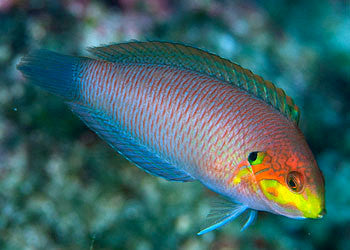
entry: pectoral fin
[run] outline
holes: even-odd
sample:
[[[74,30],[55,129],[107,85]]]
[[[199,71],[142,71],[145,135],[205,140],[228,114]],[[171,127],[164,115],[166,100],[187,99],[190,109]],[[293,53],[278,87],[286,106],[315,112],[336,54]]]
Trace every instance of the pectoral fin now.
[[[256,210],[249,209],[247,205],[242,204],[238,204],[225,200],[221,200],[223,201],[213,203],[213,206],[208,215],[208,220],[214,221],[211,225],[200,231],[197,235],[202,235],[209,232],[214,230],[226,224],[235,219],[244,213],[248,208],[250,211],[249,218],[242,228],[241,231],[245,230],[255,219],[257,214]]]

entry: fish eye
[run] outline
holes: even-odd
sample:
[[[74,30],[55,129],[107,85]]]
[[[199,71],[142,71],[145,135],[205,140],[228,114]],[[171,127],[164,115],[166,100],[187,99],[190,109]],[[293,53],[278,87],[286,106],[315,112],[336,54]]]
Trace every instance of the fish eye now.
[[[288,174],[287,179],[286,181],[289,188],[294,192],[300,192],[302,190],[303,186],[303,180],[302,176],[299,172],[293,171]]]
[[[253,151],[255,152],[251,152],[248,156],[248,160],[251,165],[255,165],[260,164],[262,163],[264,158],[266,154],[265,152],[257,151]]]

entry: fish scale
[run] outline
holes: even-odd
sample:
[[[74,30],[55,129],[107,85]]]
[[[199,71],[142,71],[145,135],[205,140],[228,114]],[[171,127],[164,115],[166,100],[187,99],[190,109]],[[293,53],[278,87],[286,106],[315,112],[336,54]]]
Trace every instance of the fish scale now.
[[[81,78],[82,84],[88,91],[82,92],[83,99],[88,100],[87,104],[110,115],[120,122],[122,127],[129,128],[129,133],[138,138],[146,145],[161,153],[163,157],[184,167],[191,175],[196,176],[198,172],[206,177],[215,169],[215,178],[222,179],[225,173],[222,166],[217,167],[215,163],[222,153],[217,151],[218,143],[215,139],[219,138],[222,130],[235,131],[235,122],[241,119],[239,115],[245,117],[250,110],[247,104],[245,112],[236,112],[237,116],[232,119],[231,123],[226,124],[227,128],[220,127],[214,128],[215,123],[222,124],[224,120],[221,115],[224,108],[233,112],[238,111],[240,106],[234,103],[223,105],[221,93],[229,88],[227,84],[221,83],[212,78],[184,70],[146,66],[124,65],[113,69],[118,78],[112,79],[108,76],[111,68],[110,63],[92,61],[90,65],[86,67],[87,76]],[[100,92],[111,85],[122,94],[117,93],[114,100],[103,107],[99,104],[106,98]],[[171,115],[176,107],[169,104],[177,101],[172,99],[177,90],[182,92],[179,96],[180,109],[184,111],[176,120]],[[237,135],[243,132],[243,138],[246,133],[244,127],[232,135],[237,141],[223,143],[232,148],[243,146],[237,142],[246,143]],[[241,92],[236,93],[232,92],[223,100],[243,100],[243,98],[238,98]],[[177,124],[173,129],[177,130],[179,141],[170,135],[176,133],[169,130],[171,124]],[[150,103],[150,93],[154,94],[156,102]],[[190,105],[191,101],[198,102],[196,110]],[[157,112],[150,113],[150,106],[154,106]],[[117,112],[112,114],[112,107],[119,107]],[[174,82],[168,79],[176,79],[177,75],[183,76]],[[105,79],[100,77],[104,72],[107,72]],[[208,88],[206,92],[199,91],[204,87]],[[154,129],[149,127],[153,120]],[[202,131],[199,133],[190,133],[190,131]],[[177,153],[171,149],[181,149]],[[198,127],[192,127],[195,122]],[[97,81],[90,81],[96,77]],[[252,101],[258,101],[251,97]],[[257,106],[252,103],[251,107]],[[219,100],[220,105],[216,105]],[[242,95],[247,98],[246,94]]]
[[[197,180],[213,191],[226,197],[229,203],[222,211],[221,218],[208,228],[203,230],[198,234],[203,234],[223,225],[249,209],[249,218],[243,229],[253,222],[258,209],[295,218],[320,218],[324,212],[324,185],[322,175],[304,138],[297,125],[299,120],[299,110],[292,100],[282,90],[248,70],[210,53],[184,45],[158,42],[148,42],[142,43],[132,42],[90,49],[90,51],[103,60],[65,56],[49,51],[39,50],[23,58],[18,68],[30,81],[48,91],[63,97],[74,113],[78,115],[88,126],[117,151],[146,172],[174,181],[192,181]],[[299,195],[290,185],[305,185]],[[64,73],[58,74],[57,69],[61,69]]]

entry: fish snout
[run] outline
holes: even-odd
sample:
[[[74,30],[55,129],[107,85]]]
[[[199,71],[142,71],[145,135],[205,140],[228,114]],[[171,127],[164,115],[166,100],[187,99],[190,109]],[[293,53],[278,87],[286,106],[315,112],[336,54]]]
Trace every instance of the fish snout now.
[[[325,216],[327,212],[325,208],[323,208],[318,215],[317,218],[321,218],[319,219],[323,218],[324,214]]]

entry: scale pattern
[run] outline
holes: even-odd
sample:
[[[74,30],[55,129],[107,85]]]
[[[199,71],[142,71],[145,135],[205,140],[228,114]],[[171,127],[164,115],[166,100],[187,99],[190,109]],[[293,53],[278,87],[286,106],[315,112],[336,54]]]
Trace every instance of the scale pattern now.
[[[283,90],[277,87],[272,83],[251,72],[251,71],[216,55],[194,47],[177,43],[163,42],[135,42],[123,43],[99,47],[90,48],[89,51],[104,60],[117,63],[137,63],[161,65],[167,65],[198,72],[217,78],[218,80],[225,81],[248,92],[270,104],[291,120],[297,124],[299,123],[300,115],[299,109],[291,97],[287,96]]]
[[[137,63],[127,64],[119,64],[86,59],[80,66],[80,95],[79,103],[92,109],[97,110],[112,121],[112,125],[138,142],[140,146],[147,148],[150,153],[164,159],[165,165],[154,166],[158,171],[146,166],[140,162],[141,167],[154,174],[170,179],[184,181],[198,179],[208,186],[225,193],[233,189],[228,186],[228,177],[232,175],[233,168],[253,149],[263,149],[270,137],[283,139],[289,132],[293,124],[275,109],[258,98],[232,85],[209,76],[192,71],[166,66],[146,65]],[[178,175],[169,177],[159,173],[159,169],[166,168],[170,165],[177,169],[185,171],[191,178],[178,177]],[[235,196],[240,196],[240,190],[236,190]],[[250,194],[243,194],[247,200]],[[137,155],[144,158],[144,153]],[[134,158],[128,157],[134,162]]]

